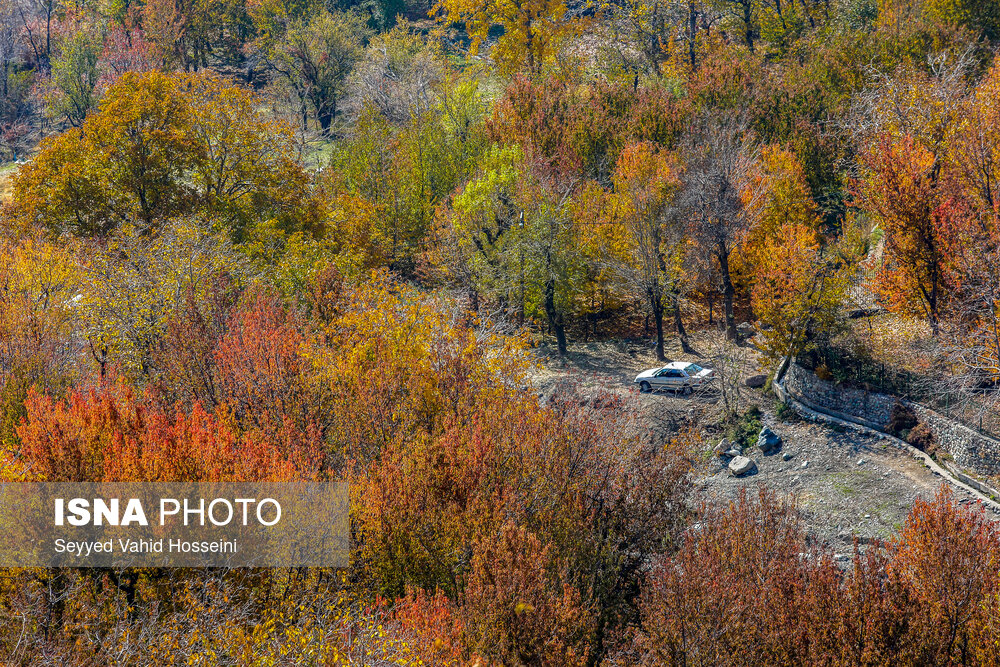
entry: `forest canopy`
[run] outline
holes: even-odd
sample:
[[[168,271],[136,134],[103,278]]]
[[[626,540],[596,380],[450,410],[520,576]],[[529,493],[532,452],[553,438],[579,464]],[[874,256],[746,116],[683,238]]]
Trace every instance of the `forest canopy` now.
[[[999,532],[983,513],[942,492],[917,504],[895,535],[854,553],[847,569],[811,536],[793,499],[763,487],[714,504],[698,493],[709,436],[747,419],[723,388],[719,424],[688,423],[652,433],[636,396],[570,383],[548,392],[536,388],[539,362],[564,367],[583,343],[640,341],[657,362],[693,353],[703,332],[724,350],[745,350],[748,328],[761,372],[778,381],[794,358],[839,345],[855,320],[877,312],[926,329],[927,349],[943,378],[932,389],[981,401],[1000,385],[1000,5],[994,0],[692,0],[681,2],[545,0],[190,0],[0,0],[0,481],[349,481],[352,495],[350,569],[208,571],[59,569],[3,570],[0,594],[0,657],[15,665],[278,664],[351,665],[996,665]]]

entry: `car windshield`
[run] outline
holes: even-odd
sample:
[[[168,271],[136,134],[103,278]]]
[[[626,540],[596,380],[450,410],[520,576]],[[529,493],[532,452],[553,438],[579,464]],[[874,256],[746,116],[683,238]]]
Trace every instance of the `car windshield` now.
[[[696,364],[691,363],[686,366],[684,370],[685,370],[690,374],[698,373],[704,369]]]

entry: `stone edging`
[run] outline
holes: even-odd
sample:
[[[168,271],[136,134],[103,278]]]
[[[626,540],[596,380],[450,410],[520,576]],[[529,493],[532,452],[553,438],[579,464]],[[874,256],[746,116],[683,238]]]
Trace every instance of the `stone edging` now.
[[[951,463],[944,461],[944,467],[959,480],[986,495],[993,498],[1000,498],[1000,491],[964,473]]]
[[[889,441],[921,462],[933,473],[941,477],[952,485],[968,492],[996,513],[1000,515],[1000,503],[962,480],[950,471],[943,468],[928,455],[902,440],[859,422],[859,420],[848,415],[817,406],[811,407],[789,393],[780,382],[772,382],[772,387],[779,399],[788,403],[801,415],[812,420],[838,424]]]
[[[897,404],[908,406],[922,423],[930,430],[960,468],[981,475],[1000,475],[1000,440],[972,429],[961,423],[918,403],[896,396],[853,387],[844,387],[818,377],[813,373],[793,363],[782,379],[783,390],[809,408],[888,434],[893,412]]]

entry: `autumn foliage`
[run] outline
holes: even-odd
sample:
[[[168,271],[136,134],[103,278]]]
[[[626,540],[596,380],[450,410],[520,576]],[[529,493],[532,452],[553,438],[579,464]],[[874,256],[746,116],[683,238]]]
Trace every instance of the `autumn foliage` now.
[[[643,626],[631,648],[621,656],[652,665],[703,664],[732,665],[814,665],[942,664],[995,665],[994,622],[989,611],[1000,579],[982,564],[994,561],[999,535],[981,508],[962,507],[945,488],[931,501],[918,500],[900,534],[883,546],[855,547],[852,567],[844,572],[828,553],[810,544],[794,507],[768,491],[743,495],[720,512],[711,514],[687,539],[677,554],[661,560],[651,572],[642,600]]]
[[[662,535],[673,534],[683,520],[688,466],[682,442],[668,451],[646,444],[618,400],[598,399],[600,419],[570,392],[547,407],[509,385],[522,381],[525,365],[516,339],[480,339],[450,316],[445,306],[383,277],[345,291],[323,281],[313,306],[296,311],[265,292],[250,290],[232,302],[207,302],[229,313],[209,327],[202,367],[196,375],[185,364],[161,366],[143,391],[114,377],[59,393],[30,388],[11,463],[20,478],[50,481],[272,481],[345,477],[350,480],[356,568],[351,589],[384,600],[400,599],[402,607],[388,615],[421,655],[529,656],[533,660],[584,664],[600,632],[619,631],[634,613],[644,554],[663,548]],[[414,600],[438,607],[455,629],[430,639]],[[175,314],[180,320],[196,318],[189,301]],[[148,589],[138,597],[152,604],[158,594]],[[168,323],[162,334],[169,342],[176,324]]]
[[[127,221],[152,231],[169,218],[186,214],[217,218],[239,235],[256,223],[272,218],[291,229],[314,228],[317,207],[307,188],[308,178],[294,159],[292,140],[287,127],[262,117],[256,108],[259,103],[252,94],[210,75],[186,76],[151,73],[127,73],[110,87],[98,110],[80,126],[47,141],[39,156],[15,180],[15,224],[46,227],[56,233],[68,230],[82,236],[103,236]]]
[[[985,401],[1000,385],[1000,19],[995,0],[584,2],[545,0],[482,1],[150,0],[139,3],[0,0],[0,481],[349,481],[351,491],[350,569],[212,571],[51,569],[0,572],[0,662],[21,665],[706,665],[996,665],[997,532],[985,515],[946,494],[918,503],[896,536],[837,560],[804,524],[793,500],[764,489],[702,509],[702,441],[731,413],[749,365],[779,381],[795,357],[829,347],[874,313],[925,323],[941,382]],[[651,427],[642,401],[596,379],[549,383],[547,373],[592,363],[596,340],[626,359],[697,357],[719,371],[721,388],[670,425]],[[914,429],[913,441],[948,450]]]
[[[26,403],[27,415],[25,424],[19,430],[26,474],[35,479],[50,481],[287,481],[310,476],[316,468],[315,459],[321,453],[309,433],[292,434],[279,425],[272,432],[248,431],[239,436],[223,417],[209,414],[197,403],[188,414],[167,412],[144,397],[136,397],[127,386],[118,385],[84,391],[71,391],[64,402],[57,403],[43,395],[31,392]]]

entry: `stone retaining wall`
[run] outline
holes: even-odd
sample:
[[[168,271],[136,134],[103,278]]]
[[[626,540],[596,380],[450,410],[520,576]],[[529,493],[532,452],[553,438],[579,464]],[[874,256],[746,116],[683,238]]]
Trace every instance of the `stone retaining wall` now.
[[[962,468],[984,475],[994,475],[1000,473],[1000,441],[982,434],[921,405],[892,396],[857,389],[841,387],[831,382],[822,380],[813,373],[793,363],[789,367],[782,383],[791,396],[811,408],[831,412],[880,431],[887,432],[892,408],[898,400],[910,407],[921,422],[928,426],[940,444]]]
[[[888,395],[856,389],[841,387],[831,382],[822,380],[813,373],[792,362],[781,383],[797,399],[808,405],[812,404],[822,409],[829,409],[853,418],[859,418],[867,427],[887,432],[891,411],[897,399]]]

